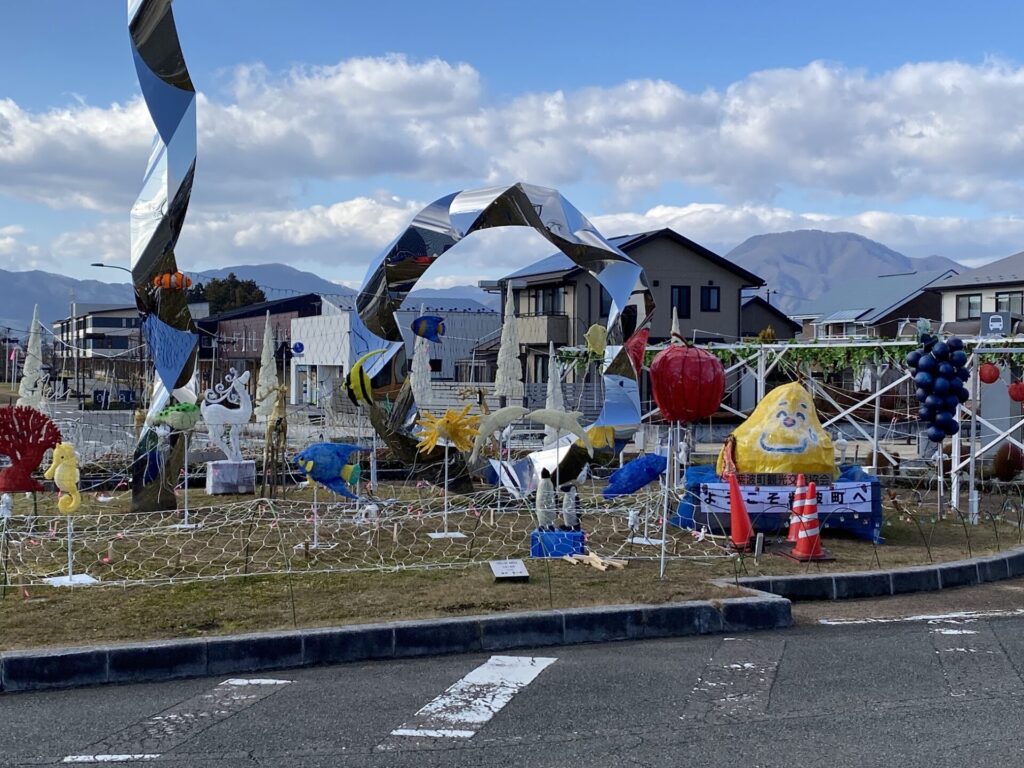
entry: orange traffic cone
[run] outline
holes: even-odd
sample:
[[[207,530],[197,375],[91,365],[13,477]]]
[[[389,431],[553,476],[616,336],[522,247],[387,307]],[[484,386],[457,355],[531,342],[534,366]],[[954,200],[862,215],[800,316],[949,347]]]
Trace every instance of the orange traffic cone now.
[[[821,546],[820,530],[817,513],[817,495],[815,483],[811,482],[807,485],[805,503],[800,512],[796,514],[797,538],[796,546],[789,552],[784,554],[801,562],[831,560],[835,558]]]
[[[747,551],[751,549],[750,541],[753,534],[751,522],[742,495],[737,476],[734,472],[730,472],[727,477],[730,491],[730,538],[734,549],[741,551]]]
[[[806,502],[806,482],[804,474],[799,474],[797,478],[792,509],[789,524],[787,539],[787,543],[796,543],[798,539],[797,514],[802,514],[803,507]]]

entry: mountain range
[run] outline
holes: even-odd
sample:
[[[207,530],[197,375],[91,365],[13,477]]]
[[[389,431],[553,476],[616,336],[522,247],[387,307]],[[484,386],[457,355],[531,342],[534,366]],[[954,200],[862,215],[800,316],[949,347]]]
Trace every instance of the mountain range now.
[[[794,314],[805,304],[848,278],[952,268],[963,271],[962,266],[944,257],[910,258],[877,242],[853,233],[800,230],[751,237],[729,252],[726,257],[764,279],[772,292],[770,302]],[[82,280],[37,270],[21,272],[0,270],[0,331],[9,326],[14,337],[27,327],[35,304],[40,306],[40,317],[45,324],[70,315],[71,303],[133,303],[133,291],[127,283],[114,284],[91,280]],[[283,298],[300,292],[350,297],[357,291],[286,264],[233,265],[192,275],[198,281],[225,277],[233,271],[239,279],[251,279],[262,287],[268,299]],[[412,298],[470,298],[497,310],[501,297],[483,291],[476,286],[464,285],[440,289],[423,289],[412,292]]]
[[[947,258],[935,255],[922,258],[911,258],[868,238],[850,232],[827,232],[816,230],[798,230],[751,237],[729,252],[726,258],[763,278],[772,292],[771,303],[792,314],[798,314],[801,307],[848,279],[912,272],[919,272],[955,269],[961,273],[967,268]]]
[[[21,338],[30,323],[34,306],[38,304],[41,319],[45,324],[70,316],[73,304],[134,304],[134,293],[129,283],[108,283],[90,279],[81,280],[63,275],[36,270],[19,272],[0,269],[0,336],[10,327],[10,337]],[[278,299],[297,294],[310,293],[340,297],[353,297],[358,291],[330,281],[311,272],[299,270],[287,265],[274,263],[270,264],[240,265],[209,270],[190,275],[195,282],[203,282],[214,278],[223,279],[233,272],[239,279],[255,281],[263,290],[268,300]],[[465,298],[474,299],[495,310],[499,305],[500,297],[485,292],[475,286],[466,285],[440,289],[420,289],[412,292],[411,298]]]

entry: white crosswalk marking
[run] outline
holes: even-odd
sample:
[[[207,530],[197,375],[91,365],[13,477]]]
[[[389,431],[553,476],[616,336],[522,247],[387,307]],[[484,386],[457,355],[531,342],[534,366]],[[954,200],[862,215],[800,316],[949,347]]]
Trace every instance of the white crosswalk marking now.
[[[391,736],[429,738],[470,738],[498,712],[510,702],[514,695],[532,682],[542,671],[555,662],[556,658],[503,656],[493,656],[486,663],[475,669],[417,712],[411,722],[391,732]]]
[[[119,762],[130,762],[152,760],[158,759],[161,756],[157,754],[99,754],[95,755],[76,755],[66,756],[63,760],[64,763],[96,763]]]
[[[82,754],[69,755],[63,758],[63,763],[125,763],[157,760],[175,747],[189,740],[199,733],[268,697],[289,684],[288,680],[268,678],[233,678],[224,681],[209,691],[191,698],[163,711],[145,718],[82,750]]]

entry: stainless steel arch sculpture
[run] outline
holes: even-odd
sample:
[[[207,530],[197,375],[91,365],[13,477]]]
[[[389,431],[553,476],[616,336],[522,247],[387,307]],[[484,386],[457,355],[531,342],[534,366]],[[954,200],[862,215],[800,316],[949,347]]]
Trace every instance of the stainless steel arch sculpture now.
[[[149,409],[149,418],[167,405],[172,397],[181,402],[196,403],[195,370],[199,339],[187,305],[186,291],[166,288],[157,277],[178,272],[174,249],[182,227],[191,194],[197,152],[196,95],[181,49],[171,8],[172,0],[128,0],[128,24],[134,61],[143,96],[157,131],[140,193],[131,210],[131,268],[137,303],[143,322],[143,330],[157,371]],[[132,483],[134,510],[156,510],[174,502],[173,488],[183,456],[184,444],[176,437],[171,437],[170,444],[162,443],[147,418],[136,449]]]
[[[356,302],[358,311],[370,331],[388,340],[398,341],[402,338],[394,314],[421,276],[441,256],[463,238],[482,229],[511,226],[532,227],[579,266],[591,273],[612,297],[608,323],[609,343],[616,344],[648,325],[655,306],[641,267],[623,252],[606,241],[589,220],[555,189],[520,183],[510,186],[464,191],[442,197],[419,212],[405,231],[393,241],[369,268]],[[641,415],[636,371],[623,346],[603,371],[607,398],[597,424],[613,426],[638,425]]]

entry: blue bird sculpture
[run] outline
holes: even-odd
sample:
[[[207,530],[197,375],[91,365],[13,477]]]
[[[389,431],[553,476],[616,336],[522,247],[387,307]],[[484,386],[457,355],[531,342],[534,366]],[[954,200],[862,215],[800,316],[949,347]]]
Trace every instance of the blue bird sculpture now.
[[[349,489],[358,482],[360,474],[360,464],[352,459],[352,455],[363,449],[358,446],[338,443],[317,443],[311,445],[295,456],[294,463],[307,477],[339,495],[352,499],[358,499]]]

